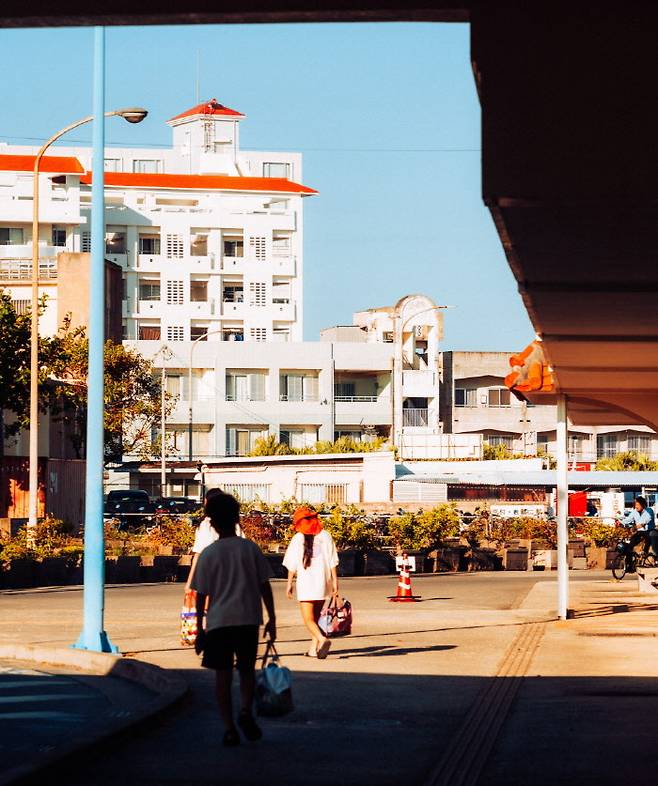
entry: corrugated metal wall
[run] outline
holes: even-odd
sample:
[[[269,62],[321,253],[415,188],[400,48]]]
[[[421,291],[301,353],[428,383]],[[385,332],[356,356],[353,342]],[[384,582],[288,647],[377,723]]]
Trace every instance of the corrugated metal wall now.
[[[84,460],[60,459],[39,459],[39,502],[38,513],[40,517],[48,514],[77,526],[82,523],[84,512],[84,484],[85,464]],[[0,518],[27,518],[29,509],[29,463],[26,457],[0,457]]]

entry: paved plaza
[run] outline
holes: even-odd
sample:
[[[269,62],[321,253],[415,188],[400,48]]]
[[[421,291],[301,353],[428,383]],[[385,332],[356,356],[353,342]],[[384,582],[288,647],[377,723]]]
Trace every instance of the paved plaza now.
[[[107,629],[125,655],[174,671],[187,681],[191,690],[183,702],[150,721],[59,767],[58,777],[74,784],[309,784],[398,784],[402,776],[418,784],[476,783],[496,786],[510,781],[541,783],[613,783],[619,749],[613,730],[620,722],[637,729],[625,745],[637,773],[647,764],[652,725],[634,724],[637,713],[651,713],[658,682],[658,663],[652,656],[658,623],[658,603],[636,594],[636,582],[612,583],[607,574],[572,574],[577,618],[562,624],[553,622],[554,576],[531,574],[450,574],[415,578],[414,588],[423,598],[419,604],[395,605],[386,600],[396,581],[389,577],[342,580],[342,590],[355,607],[354,635],[334,642],[331,655],[324,663],[303,657],[306,642],[295,604],[284,599],[283,582],[274,582],[278,613],[280,654],[294,673],[295,712],[287,717],[264,721],[265,740],[229,751],[222,747],[210,673],[200,668],[198,656],[177,644],[177,617],[182,594],[181,585],[122,586],[107,590]],[[0,593],[0,636],[9,639],[62,647],[74,640],[79,622],[81,593],[75,588]],[[87,702],[97,718],[117,710],[95,684],[70,675],[40,678],[43,686],[55,685],[78,706]],[[33,717],[46,721],[51,708],[43,701]],[[14,728],[11,713],[3,721],[3,729]],[[11,622],[22,618],[20,630]]]

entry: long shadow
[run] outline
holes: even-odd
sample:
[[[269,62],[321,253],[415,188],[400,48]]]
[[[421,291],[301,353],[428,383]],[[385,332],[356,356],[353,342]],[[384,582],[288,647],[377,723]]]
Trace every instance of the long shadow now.
[[[501,696],[514,687],[514,678],[450,674],[438,676],[386,673],[333,673],[309,666],[309,671],[295,671],[293,688],[295,709],[288,717],[262,719],[263,741],[227,750],[221,746],[221,728],[213,696],[213,673],[200,669],[177,670],[191,685],[190,697],[172,710],[49,766],[48,771],[16,782],[24,784],[65,783],[69,786],[172,786],[221,785],[234,786],[397,786],[401,783],[446,785],[455,781],[429,781],[442,757],[458,749],[470,712],[496,689]],[[630,677],[527,677],[520,684],[508,716],[500,703],[500,731],[494,723],[489,738],[493,746],[477,780],[478,786],[507,786],[511,783],[531,783],[535,786],[566,784],[619,786],[620,781],[655,783],[652,756],[655,734],[651,723],[637,723],[638,714],[650,713],[658,691],[658,678]],[[86,717],[54,722],[44,701],[32,717],[21,697],[30,692],[44,693],[38,679],[11,675],[3,696],[15,691],[16,702],[0,705],[5,751],[16,741],[14,759],[39,757],[47,746],[86,737]],[[488,730],[484,727],[469,746],[462,746],[467,763],[480,753]],[[62,696],[56,711],[67,714],[71,700]],[[94,706],[95,723],[105,720],[106,708]],[[11,764],[7,756],[0,760],[0,770]],[[624,737],[623,757],[619,749],[620,734]]]
[[[337,650],[334,655],[339,659],[374,656],[378,657],[385,656],[397,656],[421,652],[425,653],[442,651],[455,649],[457,645],[432,645],[425,647],[406,647],[402,648],[389,645],[377,646],[365,647],[361,649],[343,650]]]

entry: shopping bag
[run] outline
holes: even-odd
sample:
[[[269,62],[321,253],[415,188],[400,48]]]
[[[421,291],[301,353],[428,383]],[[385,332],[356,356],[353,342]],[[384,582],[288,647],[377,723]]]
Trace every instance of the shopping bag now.
[[[269,639],[261,663],[261,668],[256,677],[256,709],[259,716],[273,717],[285,715],[294,709],[292,694],[292,675],[289,669],[280,665],[280,659],[273,642]]]
[[[180,614],[180,642],[182,646],[194,646],[196,641],[197,633],[196,593],[193,589],[185,592],[183,604]]]
[[[322,612],[318,622],[318,625],[328,638],[347,635],[351,634],[353,618],[352,606],[348,599],[343,598],[340,602],[337,597],[332,597],[328,605]]]

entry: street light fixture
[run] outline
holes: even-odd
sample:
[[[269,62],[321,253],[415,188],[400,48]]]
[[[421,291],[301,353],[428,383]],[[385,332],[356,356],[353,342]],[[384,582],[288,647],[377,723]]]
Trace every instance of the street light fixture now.
[[[94,116],[90,115],[63,128],[47,140],[41,147],[36,155],[33,170],[33,217],[32,224],[31,329],[30,379],[29,458],[29,493],[28,530],[32,538],[37,525],[38,513],[38,376],[39,372],[38,349],[38,308],[39,286],[39,170],[41,161],[47,149],[57,140],[70,131],[93,120]],[[145,109],[133,107],[104,113],[105,117],[118,116],[122,117],[130,123],[139,123],[149,114]]]

